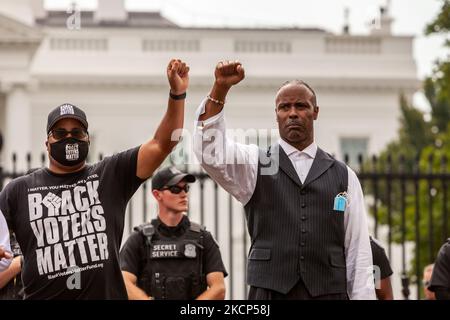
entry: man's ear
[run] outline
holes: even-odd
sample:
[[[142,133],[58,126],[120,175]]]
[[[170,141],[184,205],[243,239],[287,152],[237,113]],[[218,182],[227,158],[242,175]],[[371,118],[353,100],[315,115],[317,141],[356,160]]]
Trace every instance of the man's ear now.
[[[152,190],[152,193],[155,199],[159,201],[160,199],[161,201],[161,196],[158,190]]]
[[[319,106],[315,106],[314,109],[314,120],[317,120],[319,112]]]

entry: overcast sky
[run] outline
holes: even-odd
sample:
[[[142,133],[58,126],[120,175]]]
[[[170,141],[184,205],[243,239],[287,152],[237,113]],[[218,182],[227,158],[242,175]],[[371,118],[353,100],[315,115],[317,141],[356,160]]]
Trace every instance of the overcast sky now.
[[[212,0],[126,0],[127,10],[146,10],[159,11],[167,18],[182,26],[216,26],[235,27],[239,26],[256,27],[318,27],[334,33],[341,33],[344,22],[344,8],[348,7],[350,11],[349,18],[351,34],[369,34],[368,22],[377,14],[380,5],[385,5],[389,0],[228,0],[224,1]],[[414,56],[417,63],[419,79],[431,73],[434,61],[438,58],[445,58],[445,51],[442,45],[444,41],[444,36],[423,36],[425,25],[433,19],[439,11],[441,4],[440,0],[390,0],[391,14],[394,19],[393,30],[394,35],[414,35],[416,38],[414,42]],[[74,0],[46,0],[46,7],[54,9],[67,9]],[[97,0],[75,0],[82,8],[93,9],[97,6]]]

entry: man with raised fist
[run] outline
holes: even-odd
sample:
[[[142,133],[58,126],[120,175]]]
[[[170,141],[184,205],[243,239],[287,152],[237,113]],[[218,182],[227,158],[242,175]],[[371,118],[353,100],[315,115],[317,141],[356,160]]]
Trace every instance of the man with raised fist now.
[[[261,149],[254,145],[237,144],[225,136],[224,106],[226,97],[230,89],[244,79],[245,72],[241,62],[222,61],[215,68],[215,82],[208,96],[201,104],[197,112],[194,137],[195,152],[203,167],[214,180],[244,205],[251,242],[251,247],[248,259],[247,281],[250,286],[249,299],[327,299],[375,299],[372,258],[362,190],[356,174],[349,168],[319,148],[314,141],[314,121],[318,119],[319,108],[314,90],[305,81],[295,80],[285,82],[277,91],[275,97],[275,118],[278,123],[280,139],[268,149]]]
[[[23,252],[24,260],[22,271],[25,299],[128,299],[119,264],[119,249],[122,238],[127,203],[144,180],[148,178],[170,153],[177,142],[171,139],[173,131],[183,127],[186,92],[189,82],[189,67],[182,60],[171,60],[166,71],[170,87],[167,111],[153,137],[138,147],[116,154],[92,165],[86,164],[90,141],[86,114],[79,107],[66,103],[49,112],[46,129],[47,137],[46,145],[49,158],[49,166],[16,179],[9,183],[0,195],[0,207]]]

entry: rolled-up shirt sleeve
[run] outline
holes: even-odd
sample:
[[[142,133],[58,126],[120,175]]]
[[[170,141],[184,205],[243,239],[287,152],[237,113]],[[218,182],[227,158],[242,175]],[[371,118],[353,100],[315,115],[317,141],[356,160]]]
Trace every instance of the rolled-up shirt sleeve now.
[[[10,241],[10,237],[8,227],[5,219],[2,212],[0,210],[0,246],[5,250],[11,253]],[[8,268],[11,263],[12,259],[8,259],[4,258],[0,260],[0,272],[5,270]]]
[[[365,206],[363,192],[359,181],[354,171],[348,168],[348,204],[344,214],[345,234],[345,246],[347,277],[347,289],[350,300],[375,300],[375,295],[372,255],[369,234],[367,219],[367,214]]]
[[[238,143],[227,137],[223,110],[218,114],[204,121],[198,121],[199,117],[205,112],[205,104],[207,100],[203,100],[196,112],[196,120],[194,126],[194,135],[193,142],[195,155],[206,172],[223,188],[240,202],[244,205],[250,200],[255,189],[257,180],[258,160],[259,151],[258,146],[251,144],[249,145]]]

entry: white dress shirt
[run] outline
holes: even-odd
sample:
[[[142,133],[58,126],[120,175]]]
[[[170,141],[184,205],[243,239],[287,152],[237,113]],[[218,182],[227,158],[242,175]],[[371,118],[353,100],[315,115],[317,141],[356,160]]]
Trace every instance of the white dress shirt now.
[[[6,251],[11,252],[10,241],[10,237],[8,227],[5,219],[1,211],[0,212],[0,246],[2,246]],[[9,259],[3,258],[4,259],[0,259],[0,272],[6,270],[9,266],[12,260],[13,259]]]
[[[300,151],[282,139],[279,139],[278,142],[292,163],[302,184],[303,184],[310,170],[316,155],[317,151],[317,146],[314,142],[303,150]]]
[[[218,184],[244,205],[250,200],[255,189],[257,181],[259,149],[255,144],[246,145],[237,143],[225,136],[225,126],[224,111],[222,110],[219,114],[204,121],[196,121],[194,131],[194,151],[203,168]],[[344,213],[346,268],[347,266],[347,289],[350,300],[360,299],[369,300],[375,299],[375,294],[372,269],[372,258],[367,221],[367,216],[362,189],[357,176],[351,168],[347,167],[348,171],[348,203]],[[312,165],[317,152],[317,146],[314,142],[302,151],[300,151],[280,138],[279,143],[291,161],[302,183],[304,182]],[[196,113],[196,120],[204,111],[206,98],[199,107]],[[215,153],[211,155],[213,149]]]

